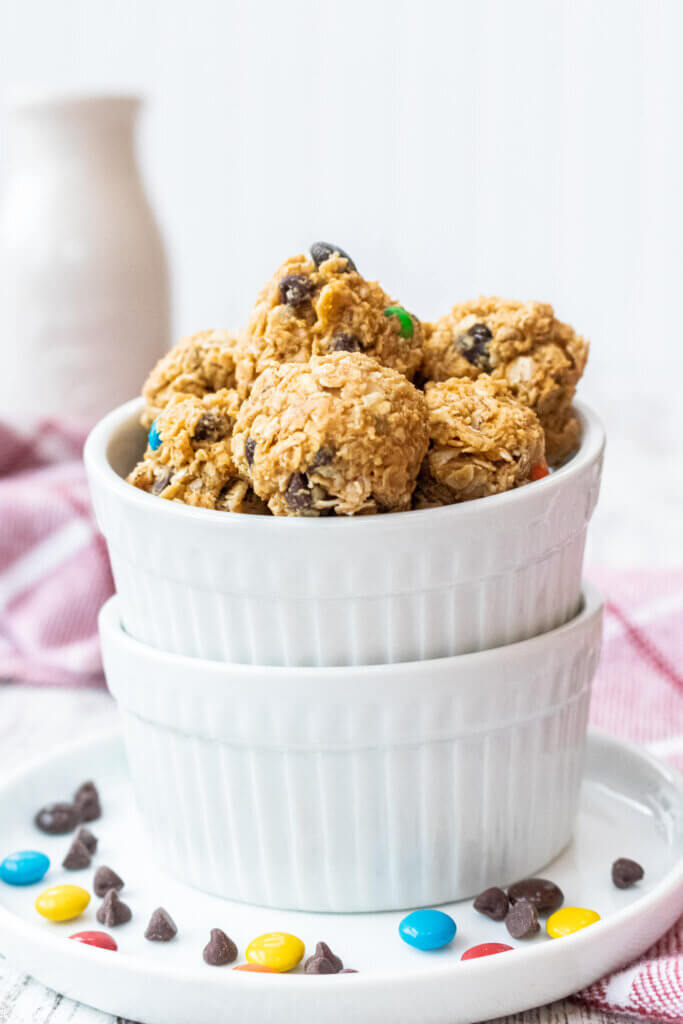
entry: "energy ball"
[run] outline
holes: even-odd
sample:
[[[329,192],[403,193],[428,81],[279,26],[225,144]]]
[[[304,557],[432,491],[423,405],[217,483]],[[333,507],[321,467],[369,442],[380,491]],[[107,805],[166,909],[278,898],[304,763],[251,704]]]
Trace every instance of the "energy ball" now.
[[[544,450],[544,433],[536,414],[526,406],[511,398],[505,384],[485,374],[474,380],[467,378],[452,378],[444,382],[427,384],[425,390],[429,419],[430,447],[422,469],[414,497],[413,508],[425,508],[470,500],[506,491],[525,484],[547,473]]]
[[[289,259],[280,267],[258,295],[247,329],[246,359],[238,375],[238,387],[244,391],[269,363],[307,362],[312,355],[324,355],[336,352],[360,352],[412,379],[421,365],[423,334],[421,321],[390,299],[377,283],[366,281],[358,272],[349,256],[337,247],[326,243],[314,243],[309,256],[299,255]]]
[[[308,363],[288,363],[269,366],[261,375],[239,412],[232,440],[233,455],[238,468],[276,516],[350,515],[409,509],[417,474],[428,445],[426,398],[403,375],[362,354],[341,352],[324,356],[313,356]]]
[[[159,414],[150,429],[147,449],[144,456],[126,479],[136,487],[165,499],[205,508],[236,512],[267,513],[266,507],[253,493],[246,481],[240,479],[231,454],[230,441],[239,405],[239,399],[236,390],[222,389],[201,398],[176,396]]]
[[[143,425],[149,427],[158,414],[178,395],[202,397],[209,393],[236,387],[236,372],[241,350],[242,338],[238,333],[226,330],[203,330],[181,339],[154,367],[145,383],[142,393],[146,403],[142,418]]]
[[[476,378],[485,373],[508,383],[512,396],[535,411],[545,431],[547,456],[551,465],[559,465],[576,450],[580,441],[580,425],[572,406],[576,385],[584,370],[588,353],[588,343],[569,326],[556,319],[551,305],[533,301],[525,302],[504,300],[495,297],[482,298],[455,305],[452,311],[427,327],[424,348],[423,375],[426,380],[441,381],[454,377]]]

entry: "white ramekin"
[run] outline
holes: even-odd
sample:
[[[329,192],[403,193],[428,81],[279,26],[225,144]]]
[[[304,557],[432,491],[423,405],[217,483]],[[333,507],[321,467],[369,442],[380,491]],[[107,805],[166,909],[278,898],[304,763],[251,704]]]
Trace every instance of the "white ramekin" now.
[[[131,638],[121,627],[121,600],[113,597],[100,613],[100,628],[107,681],[120,709],[137,798],[161,864],[189,884],[239,901],[313,911],[368,911],[434,904],[466,897],[490,885],[530,875],[552,859],[570,840],[578,798],[591,683],[600,650],[602,600],[593,587],[586,585],[582,611],[569,624],[542,636],[498,649],[457,657],[396,665],[296,669],[231,665],[164,653]]]
[[[168,652],[245,664],[293,666],[383,664],[444,657],[503,645],[543,633],[568,621],[578,611],[586,529],[598,496],[604,441],[603,429],[593,413],[580,406],[583,434],[581,449],[569,463],[545,479],[515,491],[446,508],[349,519],[259,517],[193,508],[143,493],[122,480],[145,448],[144,432],[137,422],[142,404],[137,399],[112,412],[95,427],[86,444],[85,459],[98,522],[108,544],[123,624],[131,636]]]

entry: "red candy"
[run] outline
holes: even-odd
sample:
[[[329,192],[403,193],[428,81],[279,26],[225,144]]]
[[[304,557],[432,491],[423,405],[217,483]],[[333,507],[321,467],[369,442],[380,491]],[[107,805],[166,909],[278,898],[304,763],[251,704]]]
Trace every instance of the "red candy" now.
[[[100,931],[84,931],[70,935],[70,938],[82,943],[99,948],[117,952],[117,945],[113,938],[108,934]]]
[[[513,947],[502,943],[494,942],[490,942],[474,946],[467,950],[462,955],[461,960],[469,960],[513,950]]]
[[[549,469],[546,462],[544,461],[533,466],[530,473],[530,477],[531,481],[537,481],[549,475]]]

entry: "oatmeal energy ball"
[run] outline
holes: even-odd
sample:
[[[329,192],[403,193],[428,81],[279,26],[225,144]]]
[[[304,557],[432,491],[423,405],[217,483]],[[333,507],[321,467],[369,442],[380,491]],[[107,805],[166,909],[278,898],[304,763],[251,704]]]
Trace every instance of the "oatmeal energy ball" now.
[[[190,505],[225,511],[263,513],[267,511],[265,506],[253,493],[246,482],[239,478],[230,450],[230,439],[240,401],[235,390],[223,389],[201,397],[176,395],[159,414],[149,430],[148,446],[144,456],[127,478],[129,483],[149,493]]]
[[[547,474],[544,450],[544,433],[537,417],[532,410],[511,398],[505,384],[484,374],[474,380],[467,378],[452,378],[444,382],[427,384],[425,390],[429,419],[430,447],[421,471],[413,503],[416,509],[451,504],[502,492],[522,485]]]
[[[427,414],[424,396],[401,374],[362,354],[341,352],[325,356],[313,356],[309,362],[272,365],[262,373],[240,410],[233,434],[232,451],[238,468],[275,515],[289,516],[367,513],[408,509],[417,474],[428,445]]]
[[[555,318],[552,306],[538,302],[509,301],[493,297],[482,298],[455,305],[449,313],[427,327],[424,348],[423,375],[427,380],[440,381],[453,377],[475,378],[484,372],[507,383],[513,396],[536,412],[545,430],[548,461],[556,466],[576,450],[580,439],[580,426],[572,405],[575,389],[586,363],[589,344],[570,327]]]
[[[142,419],[144,425],[148,427],[163,408],[177,395],[193,395],[200,398],[209,393],[236,386],[236,369],[239,358],[241,339],[236,332],[225,330],[203,330],[184,338],[159,361],[151,372],[143,388],[143,395],[146,404]]]
[[[366,281],[358,272],[351,258],[339,247],[319,241],[311,246],[310,255],[300,255],[287,260],[264,287],[257,298],[247,329],[246,359],[238,374],[238,386],[241,392],[248,390],[255,377],[270,363],[305,362],[313,355],[323,355],[335,352],[361,352],[412,379],[421,364],[423,332],[420,321],[388,297],[377,283]]]

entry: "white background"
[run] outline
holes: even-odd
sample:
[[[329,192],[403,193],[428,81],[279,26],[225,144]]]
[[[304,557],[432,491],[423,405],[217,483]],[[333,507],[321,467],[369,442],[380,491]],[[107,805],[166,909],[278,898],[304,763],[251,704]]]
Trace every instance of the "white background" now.
[[[176,332],[243,323],[258,287],[282,259],[320,237],[348,248],[361,270],[425,319],[441,314],[455,301],[483,291],[546,300],[592,340],[592,354],[581,394],[601,411],[609,430],[609,447],[604,490],[592,537],[591,560],[605,564],[683,564],[683,462],[679,453],[683,431],[683,338],[680,330],[683,263],[683,142],[681,137],[683,5],[679,0],[277,0],[86,0],[0,0],[0,87],[142,91],[149,99],[139,135],[146,178],[169,244],[174,274]],[[0,135],[0,179],[7,160]]]

